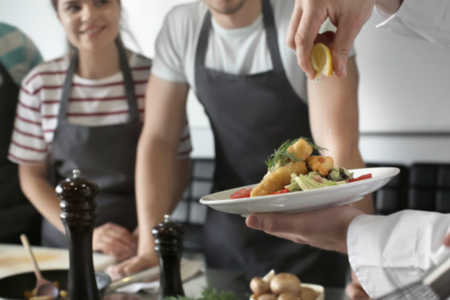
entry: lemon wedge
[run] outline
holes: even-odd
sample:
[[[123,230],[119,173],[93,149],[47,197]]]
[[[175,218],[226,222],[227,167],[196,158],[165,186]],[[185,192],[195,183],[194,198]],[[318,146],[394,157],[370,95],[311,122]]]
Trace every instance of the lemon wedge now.
[[[311,54],[311,62],[312,66],[316,73],[316,78],[322,73],[328,77],[332,75],[334,71],[333,68],[332,58],[330,49],[326,45],[322,43],[316,43],[313,47]]]

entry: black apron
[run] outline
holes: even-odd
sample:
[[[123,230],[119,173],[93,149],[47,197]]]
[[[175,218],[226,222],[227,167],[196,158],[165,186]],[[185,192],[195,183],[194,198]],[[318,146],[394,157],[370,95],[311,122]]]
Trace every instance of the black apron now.
[[[19,235],[25,232],[33,244],[39,243],[40,227],[41,218],[39,214],[21,191],[18,173],[18,166],[7,159],[12,133],[13,131],[19,92],[19,88],[0,61],[0,73],[3,79],[3,82],[0,87],[0,188],[0,243],[20,243]]]
[[[291,86],[284,70],[278,46],[277,34],[272,9],[269,0],[262,0],[264,25],[273,66],[273,70],[251,75],[233,75],[204,67],[211,25],[211,15],[209,10],[205,17],[198,41],[195,62],[195,80],[198,97],[204,106],[211,123],[215,138],[216,166],[214,178],[214,187],[216,191],[252,184],[260,181],[268,170],[264,163],[267,157],[286,140],[302,136],[311,137],[307,105],[300,99]],[[206,257],[208,267],[231,269],[241,269],[246,271],[248,277],[261,276],[273,269],[277,272],[289,272],[297,274],[302,281],[321,284],[328,286],[344,286],[348,263],[346,257],[337,253],[323,251],[267,235],[263,232],[246,228],[244,217],[228,214],[209,209],[205,225]]]
[[[72,124],[67,121],[67,112],[71,93],[72,79],[77,67],[78,53],[74,55],[67,72],[64,84],[58,117],[58,122],[52,145],[52,158],[57,177],[61,179],[71,175],[72,170],[79,169],[83,175],[99,185],[100,193],[96,200],[99,214],[96,224],[98,226],[110,222],[120,225],[131,231],[137,227],[137,221],[135,197],[135,165],[137,145],[142,126],[140,120],[137,99],[135,95],[134,85],[124,47],[117,41],[119,53],[120,65],[124,80],[125,91],[130,113],[128,122],[124,124],[97,126],[92,127]],[[45,220],[43,224],[42,237],[42,245],[54,247],[67,247],[67,241],[65,236]]]

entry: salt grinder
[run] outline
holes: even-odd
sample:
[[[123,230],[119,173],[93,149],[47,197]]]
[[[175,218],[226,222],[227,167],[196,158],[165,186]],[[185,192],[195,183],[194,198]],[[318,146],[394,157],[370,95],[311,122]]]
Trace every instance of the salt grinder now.
[[[159,256],[160,272],[160,287],[159,300],[161,300],[167,297],[185,296],[181,279],[180,264],[183,248],[183,238],[184,230],[180,224],[170,221],[169,215],[164,216],[165,221],[159,224],[153,228],[152,233],[155,238],[155,250]]]
[[[93,264],[92,242],[93,236],[93,232],[98,214],[95,199],[99,192],[98,185],[81,176],[80,170],[73,170],[73,176],[60,182],[56,189],[56,194],[61,201],[60,206],[62,210],[60,217],[64,225],[68,241],[70,264],[68,283],[68,299],[73,300],[100,300]]]

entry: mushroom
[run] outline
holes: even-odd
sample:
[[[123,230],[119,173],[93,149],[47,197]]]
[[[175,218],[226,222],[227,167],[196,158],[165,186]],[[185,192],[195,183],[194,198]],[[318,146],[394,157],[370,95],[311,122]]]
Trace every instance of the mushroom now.
[[[298,294],[290,292],[284,292],[278,296],[277,300],[303,300],[303,298]]]
[[[271,283],[269,282],[273,279],[275,275],[275,271],[273,269],[263,277],[263,280],[269,283]]]
[[[269,283],[265,281],[260,277],[255,277],[251,280],[250,284],[250,288],[254,294],[259,295],[265,294],[269,292],[270,292],[270,287]]]
[[[270,283],[270,288],[273,293],[277,294],[281,294],[287,292],[291,292],[295,294],[300,294],[301,290],[301,283],[300,281],[295,275],[287,273],[280,273],[273,278]]]
[[[265,294],[261,295],[256,299],[258,300],[277,300],[277,295],[270,293],[269,294]]]

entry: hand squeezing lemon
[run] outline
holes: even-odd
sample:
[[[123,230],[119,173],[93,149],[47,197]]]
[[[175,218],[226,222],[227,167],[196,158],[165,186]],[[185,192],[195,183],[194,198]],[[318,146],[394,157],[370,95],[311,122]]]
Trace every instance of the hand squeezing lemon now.
[[[316,79],[321,73],[326,75],[327,77],[331,76],[334,72],[333,67],[332,57],[330,49],[323,43],[316,43],[313,47],[311,54],[311,63],[313,68],[316,73]]]

